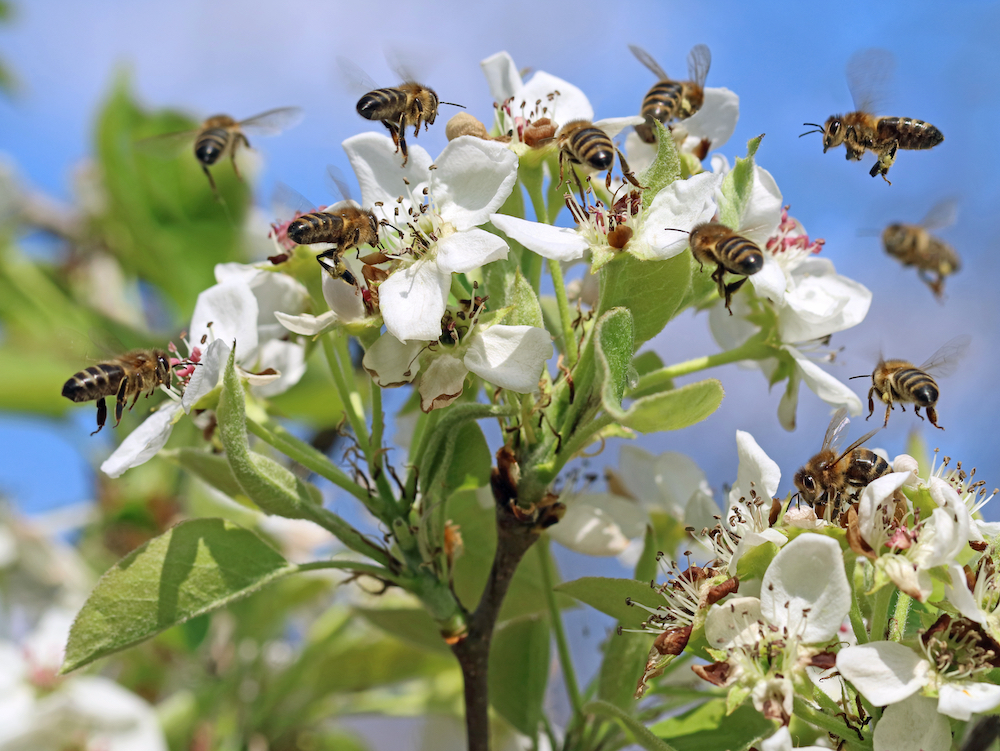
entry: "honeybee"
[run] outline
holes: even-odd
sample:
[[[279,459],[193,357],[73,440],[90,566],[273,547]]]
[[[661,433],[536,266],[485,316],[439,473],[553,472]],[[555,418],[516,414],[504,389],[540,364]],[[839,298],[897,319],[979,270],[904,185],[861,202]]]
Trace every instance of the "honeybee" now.
[[[746,281],[748,277],[760,271],[764,264],[764,256],[762,251],[755,243],[719,222],[706,222],[696,226],[690,231],[689,244],[693,255],[703,269],[706,263],[715,264],[716,268],[711,277],[717,284],[720,296],[724,298],[726,308],[732,316],[730,305],[732,296]],[[742,279],[727,285],[722,281],[726,272],[743,275]]]
[[[817,129],[802,133],[800,137],[817,131],[823,135],[824,152],[844,143],[847,160],[861,160],[866,150],[874,153],[878,158],[870,173],[872,177],[880,175],[889,183],[886,174],[894,162],[897,149],[918,150],[930,149],[943,141],[944,137],[939,129],[927,122],[913,118],[876,116],[870,113],[894,66],[892,55],[883,49],[860,50],[852,56],[847,65],[848,84],[856,109],[844,115],[832,115],[824,125],[804,123]]]
[[[624,178],[638,188],[643,189],[631,171],[621,151],[617,149],[608,133],[587,120],[576,120],[563,125],[556,136],[559,153],[560,183],[564,180],[564,162],[582,166],[589,171],[607,171],[606,185],[610,191],[612,169],[616,152],[619,159]],[[576,176],[582,199],[584,190],[578,176]]]
[[[861,492],[868,484],[892,471],[888,463],[874,452],[861,446],[882,428],[877,428],[869,432],[841,451],[840,446],[846,436],[846,429],[850,422],[845,408],[841,408],[834,415],[826,431],[821,449],[793,477],[800,499],[817,510],[817,515],[832,521],[838,520],[851,504],[856,502]]]
[[[906,266],[915,266],[921,279],[926,283],[938,299],[942,299],[944,279],[959,270],[961,265],[958,255],[952,247],[930,234],[928,230],[948,226],[955,221],[956,203],[952,198],[935,204],[919,224],[894,223],[885,228],[882,237],[886,253],[898,259]],[[936,279],[931,279],[929,273],[936,273]]]
[[[874,411],[874,394],[887,405],[884,425],[888,424],[889,414],[897,401],[904,412],[906,402],[914,403],[914,412],[923,420],[920,409],[925,408],[928,419],[935,428],[944,429],[937,424],[937,415],[935,407],[939,397],[939,388],[931,374],[946,376],[952,372],[972,341],[970,336],[962,335],[947,342],[924,363],[918,367],[906,360],[896,359],[889,360],[881,359],[871,375],[872,385],[868,393],[869,419]],[[868,377],[863,375],[852,378]]]
[[[108,413],[105,397],[115,396],[115,428],[119,424],[129,397],[133,397],[131,409],[142,392],[148,391],[147,398],[160,385],[170,385],[173,374],[166,351],[158,349],[143,349],[131,351],[108,361],[93,365],[75,374],[63,386],[62,395],[74,402],[97,400],[97,430],[90,434],[95,435],[104,427]]]
[[[711,52],[706,45],[699,44],[692,48],[688,56],[688,74],[690,80],[682,82],[672,80],[647,51],[635,45],[628,45],[634,56],[659,79],[644,97],[640,113],[647,121],[635,127],[636,134],[647,143],[656,143],[656,129],[652,122],[657,121],[665,125],[671,120],[688,118],[700,109],[704,100],[704,85],[711,63]]]
[[[302,109],[295,107],[284,107],[270,110],[242,121],[236,121],[228,115],[215,115],[205,120],[199,128],[155,136],[141,140],[138,145],[145,150],[161,152],[164,156],[172,156],[176,148],[193,139],[195,156],[207,177],[214,194],[218,197],[215,181],[209,169],[228,153],[235,173],[242,180],[235,158],[237,149],[241,145],[250,148],[247,132],[262,135],[275,135],[297,124],[303,117]]]

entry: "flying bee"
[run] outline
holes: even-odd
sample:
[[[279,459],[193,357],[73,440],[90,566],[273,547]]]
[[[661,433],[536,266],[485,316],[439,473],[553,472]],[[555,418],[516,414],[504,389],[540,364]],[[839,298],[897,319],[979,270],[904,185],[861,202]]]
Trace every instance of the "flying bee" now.
[[[717,285],[720,296],[724,298],[726,308],[732,316],[730,305],[732,296],[746,281],[748,277],[760,271],[764,264],[764,256],[762,251],[755,243],[723,224],[714,221],[696,225],[690,232],[689,243],[693,256],[703,270],[705,263],[715,264],[716,268],[711,277]],[[724,276],[726,272],[743,276],[743,278],[728,285],[724,284]]]
[[[166,351],[158,349],[145,349],[131,351],[120,356],[91,366],[75,374],[63,386],[62,395],[74,402],[97,400],[97,430],[90,435],[96,434],[104,427],[108,412],[105,398],[115,396],[115,428],[120,423],[128,398],[133,397],[129,410],[134,406],[140,394],[147,390],[147,398],[160,385],[170,386],[173,374]]]
[[[870,113],[882,93],[894,66],[891,53],[878,49],[860,50],[852,56],[847,65],[848,84],[856,110],[843,115],[831,115],[824,124],[804,123],[817,129],[803,133],[799,137],[815,132],[822,133],[824,152],[843,144],[847,160],[861,160],[866,151],[872,151],[878,158],[870,172],[871,176],[881,175],[888,182],[886,175],[893,163],[898,149],[915,150],[930,149],[943,141],[944,137],[939,129],[927,122],[913,118],[877,116]]]
[[[209,168],[218,162],[224,155],[228,154],[237,177],[242,179],[235,159],[239,145],[251,148],[246,133],[264,135],[276,135],[298,123],[302,118],[302,109],[295,107],[287,107],[270,110],[239,122],[227,115],[216,115],[205,120],[199,128],[154,136],[141,140],[138,145],[144,150],[158,152],[165,156],[172,156],[178,148],[189,141],[193,141],[195,156],[207,177],[214,193],[218,199],[216,184]]]
[[[877,428],[864,435],[841,452],[840,447],[846,435],[846,429],[850,422],[845,408],[841,408],[834,415],[826,431],[821,449],[793,477],[800,499],[817,510],[817,515],[832,521],[838,520],[851,504],[856,502],[861,492],[868,484],[892,471],[887,461],[873,451],[861,447],[882,428]]]
[[[896,359],[889,360],[881,359],[871,375],[872,385],[868,393],[869,419],[874,411],[874,394],[887,405],[884,425],[888,424],[889,414],[897,401],[904,412],[906,402],[914,403],[914,413],[923,420],[920,409],[925,408],[928,419],[935,428],[944,429],[937,424],[937,415],[935,407],[939,397],[939,388],[931,374],[945,376],[952,372],[968,347],[972,337],[963,334],[947,342],[924,363],[918,367],[906,360]],[[862,375],[851,378],[862,378],[868,376]]]
[[[882,232],[883,243],[887,253],[901,261],[904,266],[915,266],[921,279],[925,282],[938,299],[942,299],[944,279],[959,270],[961,265],[958,255],[952,247],[930,234],[929,230],[950,225],[955,221],[956,203],[953,199],[942,201],[932,207],[919,224],[893,223]],[[936,279],[931,279],[929,274],[936,274]]]
[[[706,45],[699,44],[692,48],[688,56],[688,70],[689,80],[684,82],[672,80],[649,53],[634,44],[628,47],[638,60],[659,79],[644,97],[640,114],[646,118],[645,122],[634,127],[637,134],[645,143],[656,143],[656,130],[653,121],[658,121],[664,125],[674,119],[686,119],[699,110],[704,102],[704,85],[711,63],[711,52]]]
[[[568,162],[572,165],[580,165],[588,171],[607,171],[605,186],[610,190],[612,170],[616,153],[618,157],[624,178],[636,187],[642,189],[635,176],[629,168],[624,156],[614,144],[608,131],[587,120],[576,120],[563,125],[556,136],[559,153],[560,183],[564,180],[564,163]],[[582,199],[584,191],[579,176],[574,172]]]

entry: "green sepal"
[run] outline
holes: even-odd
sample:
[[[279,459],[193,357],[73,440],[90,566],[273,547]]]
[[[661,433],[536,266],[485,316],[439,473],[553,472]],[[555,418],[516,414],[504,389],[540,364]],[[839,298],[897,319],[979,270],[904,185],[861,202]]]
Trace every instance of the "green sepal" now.
[[[719,221],[732,229],[739,229],[741,220],[752,195],[754,180],[754,157],[763,135],[748,140],[748,149],[746,158],[737,158],[735,166],[724,177],[721,187],[722,198],[719,208]]]
[[[655,159],[638,177],[639,182],[645,189],[642,196],[643,210],[647,210],[655,197],[663,188],[669,185],[679,178],[681,174],[681,161],[674,141],[670,131],[658,122],[654,121],[657,131],[657,153]]]
[[[742,683],[736,683],[728,690],[726,698],[726,715],[732,715],[750,696],[752,692],[752,688]]]

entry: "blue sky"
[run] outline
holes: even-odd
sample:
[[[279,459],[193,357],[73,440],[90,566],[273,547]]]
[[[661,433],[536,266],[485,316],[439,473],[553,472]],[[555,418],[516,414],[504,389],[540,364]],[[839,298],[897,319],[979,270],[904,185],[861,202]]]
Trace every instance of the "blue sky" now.
[[[354,114],[355,95],[339,76],[336,55],[351,57],[381,83],[395,83],[382,49],[399,50],[444,100],[464,102],[472,113],[488,121],[492,104],[477,61],[503,48],[521,65],[548,71],[584,88],[600,117],[633,114],[653,79],[626,49],[630,42],[648,49],[668,72],[682,73],[690,46],[705,42],[714,54],[708,85],[729,87],[742,97],[737,134],[720,150],[733,160],[750,137],[766,132],[757,160],[774,175],[794,216],[827,242],[824,252],[839,270],[871,288],[875,298],[866,323],[835,338],[831,346],[844,348],[833,371],[843,378],[870,371],[880,352],[920,362],[957,333],[972,333],[973,345],[957,374],[941,381],[940,432],[898,411],[875,442],[893,455],[902,451],[909,429],[920,428],[931,445],[976,467],[989,485],[1000,484],[994,421],[1000,397],[995,376],[998,326],[995,205],[999,186],[987,144],[998,115],[1000,7],[993,3],[874,4],[861,13],[830,4],[668,3],[505,2],[476,9],[466,2],[317,4],[305,2],[249,3],[236,0],[181,0],[175,3],[35,0],[18,4],[16,22],[0,31],[0,52],[24,85],[18,98],[0,101],[0,147],[30,183],[57,196],[67,197],[70,171],[88,153],[94,115],[117,67],[129,67],[139,96],[149,105],[179,107],[199,116],[225,111],[242,118],[276,106],[303,105],[308,117],[294,131],[255,143],[267,160],[261,196],[279,179],[323,201],[327,163],[350,172],[339,143],[370,125]],[[717,371],[728,393],[718,414],[688,432],[649,437],[642,444],[651,451],[684,450],[698,461],[717,490],[736,476],[735,429],[749,430],[782,467],[785,491],[795,470],[818,447],[828,420],[828,407],[803,390],[797,432],[785,433],[775,419],[780,390],[768,394],[761,375],[729,366]],[[798,139],[804,121],[818,122],[851,106],[843,69],[854,50],[882,46],[897,56],[896,77],[883,113],[922,118],[939,126],[947,140],[929,153],[903,153],[892,171],[893,186],[867,176],[867,165],[845,162],[842,151],[823,155],[818,135]],[[0,490],[32,510],[88,497],[90,478],[86,457],[109,449],[102,437],[88,437],[92,406],[68,423],[0,417]],[[941,197],[960,199],[960,222],[941,234],[962,253],[966,268],[947,283],[948,300],[939,305],[916,277],[883,254],[877,239],[857,234],[895,220],[916,221]],[[652,343],[668,363],[716,351],[704,317],[684,317]],[[435,127],[418,142],[435,154],[444,145],[444,127]],[[618,450],[612,445],[598,461],[614,461]],[[55,485],[40,478],[62,477]]]

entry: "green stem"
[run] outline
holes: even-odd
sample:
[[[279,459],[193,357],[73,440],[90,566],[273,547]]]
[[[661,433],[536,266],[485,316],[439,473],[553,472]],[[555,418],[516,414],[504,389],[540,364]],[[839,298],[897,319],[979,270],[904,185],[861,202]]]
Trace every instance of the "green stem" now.
[[[576,364],[578,357],[576,342],[572,326],[573,320],[569,304],[561,266],[559,261],[554,261],[550,259],[547,264],[553,283],[559,314],[564,344],[563,348],[567,361],[568,366],[571,370]]]
[[[378,566],[346,560],[332,560],[328,561],[318,561],[300,564],[296,568],[297,572],[331,569],[338,569],[365,574],[390,582],[399,582],[398,578],[387,569]]]
[[[336,514],[321,506],[311,506],[309,519],[327,530],[350,549],[367,556],[386,567],[397,569],[401,566],[385,549],[367,539],[362,533],[354,528],[345,520]]]
[[[360,448],[367,457],[370,449],[368,432],[364,420],[363,406],[360,401],[360,396],[355,389],[352,389],[337,352],[337,348],[331,336],[322,336],[322,342],[325,354],[346,414]],[[340,342],[344,337],[332,335]],[[350,381],[353,382],[353,370],[350,374]],[[349,369],[349,356],[346,360]]]
[[[422,415],[418,422],[411,441],[411,449],[409,458],[410,470],[407,477],[406,486],[406,498],[411,502],[416,496],[418,467],[429,442],[441,417],[442,410],[438,409]]]
[[[582,720],[584,703],[579,688],[563,623],[554,588],[555,584],[547,536],[543,537],[536,546],[539,557],[542,586],[546,596],[550,617],[552,624],[561,666],[568,695],[577,721]]]
[[[875,598],[870,626],[870,639],[875,641],[884,640],[888,624],[889,612],[891,601],[895,588],[889,585],[885,585],[876,593]]]
[[[584,428],[579,429],[573,436],[571,440],[562,446],[560,451],[551,459],[551,467],[545,469],[554,475],[558,473],[567,462],[574,457],[590,443],[593,436],[615,421],[608,414],[602,414],[593,420]]]
[[[893,616],[890,623],[889,630],[888,639],[897,642],[901,642],[903,638],[912,603],[912,598],[900,590],[898,594]]]
[[[774,355],[774,349],[764,344],[756,335],[742,345],[731,350],[690,360],[663,368],[641,377],[637,386],[629,395],[633,397],[641,396],[649,392],[655,393],[675,378],[710,368],[741,361],[765,359]]]
[[[799,718],[835,735],[845,741],[847,748],[873,750],[873,743],[870,735],[863,740],[859,740],[855,732],[846,727],[846,723],[842,718],[830,716],[824,713],[816,711],[803,700],[796,697],[793,701],[793,713]]]

